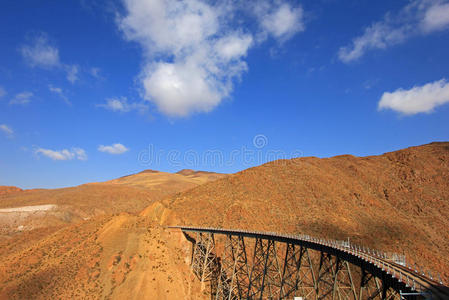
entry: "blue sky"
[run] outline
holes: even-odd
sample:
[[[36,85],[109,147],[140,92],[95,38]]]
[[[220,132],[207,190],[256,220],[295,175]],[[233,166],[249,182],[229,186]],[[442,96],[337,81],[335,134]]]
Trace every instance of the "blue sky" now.
[[[1,1],[0,11],[0,185],[14,185],[25,188],[71,186],[87,182],[107,180],[149,168],[171,172],[186,168],[225,172],[235,172],[273,159],[306,156],[327,157],[346,153],[360,156],[373,155],[434,141],[449,141],[449,0],[382,1],[285,0],[239,1],[165,0],[79,1]]]

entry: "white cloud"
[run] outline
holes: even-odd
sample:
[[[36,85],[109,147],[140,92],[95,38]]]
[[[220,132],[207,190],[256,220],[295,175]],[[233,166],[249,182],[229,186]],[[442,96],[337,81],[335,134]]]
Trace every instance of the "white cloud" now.
[[[444,4],[436,4],[432,6],[426,11],[425,16],[421,24],[423,29],[427,32],[437,31],[447,29],[449,26],[449,3]]]
[[[59,151],[55,150],[41,148],[37,148],[35,151],[36,154],[41,154],[53,160],[70,160],[74,159],[83,160],[87,160],[87,156],[86,151],[80,148],[73,148],[70,150],[66,149],[60,150]]]
[[[14,133],[13,129],[5,124],[0,124],[0,131],[1,131],[7,135],[5,136],[11,137],[15,134]]]
[[[86,150],[84,150],[80,148],[73,148],[72,150],[75,154],[77,159],[80,160],[87,160],[87,155],[85,151]]]
[[[48,87],[51,92],[58,95],[61,99],[63,99],[66,104],[71,105],[71,103],[65,95],[62,89],[63,88],[56,87],[52,85],[49,85]]]
[[[374,49],[385,49],[391,46],[402,43],[411,37],[449,28],[449,5],[447,0],[414,0],[399,11],[396,15],[387,13],[381,21],[376,22],[364,29],[363,34],[353,39],[352,44],[340,48],[338,54],[340,60],[346,63],[357,60],[361,57],[368,51]]]
[[[171,116],[186,116],[194,112],[207,112],[211,110],[219,104],[223,97],[228,96],[230,83],[224,84],[214,78],[205,70],[200,66],[195,63],[161,63],[154,64],[147,72],[143,81],[143,85],[146,91],[145,98],[154,102],[162,113]]]
[[[256,4],[256,13],[263,29],[267,33],[282,41],[289,38],[297,32],[304,31],[305,27],[303,21],[303,10],[301,6],[293,7],[286,3],[282,3],[278,6],[276,5],[272,6],[263,1]]]
[[[51,85],[49,85],[49,90],[54,93],[58,94],[62,94],[62,89],[58,87],[55,87]]]
[[[433,111],[437,107],[449,102],[449,83],[444,79],[426,84],[422,86],[416,86],[408,90],[399,89],[391,93],[389,92],[384,92],[378,104],[378,109],[391,109],[406,115],[411,115],[419,113],[428,113]]]
[[[24,105],[28,104],[31,100],[31,96],[32,98],[34,93],[25,91],[25,92],[20,93],[16,94],[14,98],[11,100],[10,100],[9,104],[14,105]]]
[[[0,98],[1,98],[7,94],[4,88],[0,86]]]
[[[143,113],[147,111],[148,110],[148,106],[146,104],[133,102],[134,103],[129,103],[126,97],[121,97],[119,98],[111,98],[107,99],[105,104],[99,104],[96,106],[101,107],[116,112],[129,112],[133,110],[137,110],[138,112]]]
[[[59,56],[59,50],[56,46],[51,44],[47,34],[42,33],[37,35],[30,39],[28,44],[24,45],[20,49],[20,51],[27,64],[33,67],[39,67],[45,69],[63,69],[66,73],[67,80],[73,83],[78,79],[79,66],[62,63]]]
[[[40,34],[33,39],[31,44],[22,46],[21,51],[22,55],[28,64],[33,67],[51,68],[60,66],[59,51],[55,46],[50,45],[48,38],[45,34]]]
[[[76,82],[79,78],[78,79],[79,67],[76,65],[68,65],[64,67],[67,73],[66,77],[68,81],[72,83]]]
[[[232,1],[211,3],[199,0],[122,0],[127,14],[119,18],[118,23],[126,39],[138,42],[143,48],[146,62],[141,75],[144,99],[153,102],[161,112],[169,116],[182,117],[201,112],[207,112],[213,109],[225,98],[229,96],[233,89],[233,81],[239,78],[248,69],[244,59],[250,47],[254,45],[252,33],[241,25],[232,24],[234,11],[239,9],[248,15],[248,7],[243,8]],[[265,33],[284,40],[303,29],[302,19],[302,10],[298,5],[296,9],[281,1],[265,1],[266,5],[259,12],[268,20],[259,25]],[[262,22],[262,18],[257,19]]]
[[[128,151],[129,149],[122,144],[119,143],[115,143],[115,144],[109,146],[101,145],[98,147],[98,151],[103,152],[110,153],[108,154],[113,154],[117,155],[118,154],[122,154]]]
[[[238,59],[243,56],[246,56],[246,54],[253,42],[252,36],[248,34],[242,35],[235,34],[233,35],[229,35],[218,40],[214,45],[215,49],[214,49],[218,55],[220,57],[226,61],[229,61],[233,59]]]

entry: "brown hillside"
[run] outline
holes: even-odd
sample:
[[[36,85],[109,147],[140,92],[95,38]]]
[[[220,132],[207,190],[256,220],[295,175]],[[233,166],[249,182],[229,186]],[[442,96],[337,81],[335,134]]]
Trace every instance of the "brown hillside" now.
[[[139,217],[123,213],[115,216],[104,215],[65,227],[46,237],[33,240],[19,240],[25,244],[13,252],[0,253],[0,299],[187,299],[209,299],[200,289],[200,284],[196,282],[186,263],[190,246],[181,234],[164,231],[158,224],[148,218]]]
[[[0,299],[41,299],[104,298],[129,299],[132,293],[136,299],[141,299],[148,295],[152,295],[158,299],[198,299],[203,296],[198,285],[194,284],[182,253],[189,251],[176,251],[181,248],[190,246],[178,235],[168,234],[154,221],[154,216],[146,218],[133,214],[163,198],[206,182],[227,175],[214,173],[196,174],[173,174],[147,170],[140,173],[101,183],[87,184],[71,188],[47,190],[43,189],[29,190],[18,193],[0,196]],[[151,207],[163,207],[159,204]],[[187,283],[179,286],[179,282]]]
[[[218,181],[208,183],[163,201],[185,225],[192,225],[302,233],[328,238],[345,239],[349,238],[354,242],[385,251],[405,252],[408,257],[422,266],[442,273],[449,279],[449,143],[434,143],[370,157],[356,157],[347,155],[323,159],[311,157],[277,161],[243,171]]]
[[[349,237],[352,241],[380,250],[402,252],[420,262],[421,266],[443,273],[449,279],[448,257],[449,143],[434,143],[377,156],[361,158],[346,155],[327,159],[305,158],[273,162],[243,171],[154,202],[138,215],[127,213],[101,215],[63,227],[44,227],[0,239],[0,299],[99,299],[209,299],[185,264],[190,257],[190,245],[179,232],[165,229],[163,225],[200,225],[313,234],[321,237],[344,239]],[[110,188],[126,186],[121,184],[108,184]]]
[[[185,176],[176,174],[153,171],[145,171],[140,173],[105,182],[81,185],[76,187],[57,189],[42,189],[28,190],[0,195],[0,235],[29,230],[42,227],[53,226],[58,226],[94,217],[99,215],[126,212],[135,213],[140,211],[155,201],[160,200],[170,195],[187,190],[203,183],[226,175],[222,174],[193,176]]]
[[[19,188],[14,186],[0,186],[0,196],[2,195],[11,194],[9,193],[14,193],[22,191],[23,190]]]
[[[143,188],[148,188],[152,190],[161,192],[168,191],[182,191],[210,181],[211,181],[228,176],[224,174],[210,172],[187,170],[182,170],[176,173],[169,173],[150,170],[146,170],[139,173],[122,177],[120,178],[105,182],[105,184],[118,184]]]

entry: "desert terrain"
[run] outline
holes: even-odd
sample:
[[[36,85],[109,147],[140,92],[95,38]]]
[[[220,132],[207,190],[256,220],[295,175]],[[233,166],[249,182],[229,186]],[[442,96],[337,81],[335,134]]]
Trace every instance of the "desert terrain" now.
[[[155,201],[161,200],[168,196],[191,188],[211,180],[217,179],[227,175],[207,172],[197,172],[190,170],[183,170],[175,174],[148,170],[139,173],[104,182],[90,183],[74,187],[57,189],[39,189],[23,190],[13,187],[0,187],[0,235],[13,234],[17,232],[33,230],[43,227],[58,226],[86,220],[99,215],[120,213],[124,212],[133,213],[139,212]]]
[[[302,233],[324,238],[347,239],[374,249],[406,254],[408,262],[418,263],[420,267],[440,273],[445,281],[449,279],[449,149],[449,143],[443,142],[409,148],[377,156],[359,157],[348,155],[326,158],[307,157],[275,161],[230,175],[184,170],[176,174],[148,171],[102,183],[94,183],[66,189],[13,191],[0,195],[0,216],[3,222],[0,240],[0,299],[124,299],[208,299],[207,291],[202,288],[189,269],[190,244],[178,231],[165,228],[170,225],[189,225],[274,231],[288,233]]]

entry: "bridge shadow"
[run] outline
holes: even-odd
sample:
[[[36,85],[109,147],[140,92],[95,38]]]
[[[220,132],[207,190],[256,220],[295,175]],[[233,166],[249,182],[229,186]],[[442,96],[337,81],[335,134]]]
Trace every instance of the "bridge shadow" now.
[[[209,278],[209,286],[210,290],[209,292],[211,296],[211,299],[215,299],[216,297],[217,290],[221,267],[221,258],[214,255],[213,259],[214,263],[213,264],[211,275]],[[187,241],[191,242],[191,248],[190,252],[191,254],[190,261],[190,265],[192,266],[194,259],[194,251],[197,243],[196,239],[187,233],[187,232],[184,231],[182,232]],[[199,274],[195,274],[198,278],[198,279],[202,280],[201,279],[198,275]],[[201,249],[205,252],[205,248]],[[204,247],[202,246],[200,245],[200,247]]]
[[[184,231],[182,231],[182,232],[184,236],[191,244],[191,248],[190,252],[191,254],[190,261],[190,265],[192,265],[194,252],[194,248],[196,243],[196,240],[186,232]]]

